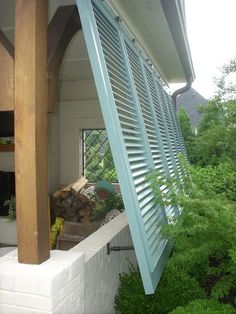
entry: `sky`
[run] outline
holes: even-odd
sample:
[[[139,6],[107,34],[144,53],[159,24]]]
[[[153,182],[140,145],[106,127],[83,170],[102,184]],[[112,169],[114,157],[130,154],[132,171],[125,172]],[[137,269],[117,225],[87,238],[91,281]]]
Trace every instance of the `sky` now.
[[[185,0],[187,27],[187,31],[193,62],[196,78],[192,86],[196,90],[206,98],[214,96],[215,86],[212,79],[219,74],[219,68],[233,58],[236,57],[236,0]]]

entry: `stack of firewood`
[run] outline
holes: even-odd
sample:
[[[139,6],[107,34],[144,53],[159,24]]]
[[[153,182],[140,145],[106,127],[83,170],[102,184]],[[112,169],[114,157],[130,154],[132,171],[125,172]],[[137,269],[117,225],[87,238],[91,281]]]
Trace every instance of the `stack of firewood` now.
[[[67,186],[63,185],[52,195],[52,200],[51,205],[52,213],[54,217],[61,217],[66,221],[75,222],[79,222],[83,224],[90,224],[93,214],[94,203],[85,195],[80,192],[86,186],[87,180],[83,177],[73,183]]]

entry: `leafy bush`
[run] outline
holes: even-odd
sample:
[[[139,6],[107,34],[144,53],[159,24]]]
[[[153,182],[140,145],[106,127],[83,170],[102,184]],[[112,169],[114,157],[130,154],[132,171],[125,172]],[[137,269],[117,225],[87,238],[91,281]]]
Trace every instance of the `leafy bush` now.
[[[192,164],[204,167],[210,165],[217,165],[223,162],[236,162],[236,100],[221,100],[218,98],[213,98],[207,105],[203,105],[201,109],[202,111],[202,117],[197,129],[197,133],[193,135],[189,121],[186,113],[180,112],[179,115],[180,124],[188,153],[190,161]]]
[[[170,313],[171,314],[235,314],[236,312],[231,306],[227,305],[219,304],[221,303],[211,300],[196,300],[183,307],[179,307]]]
[[[236,171],[235,167],[232,163],[228,162],[229,163],[221,163],[216,166],[210,165],[206,167],[200,167],[198,166],[194,167],[190,167],[191,171],[191,175],[192,179],[195,183],[200,189],[205,191],[205,195],[206,194],[214,196],[215,194],[220,195],[232,201],[236,201]]]
[[[204,288],[208,296],[230,303],[235,306],[236,286],[236,274],[235,270],[236,258],[235,242],[236,240],[236,203],[231,201],[235,197],[234,177],[231,184],[232,190],[228,195],[227,181],[221,180],[219,176],[224,177],[231,176],[225,172],[228,166],[222,165],[217,168],[212,167],[208,169],[200,170],[185,164],[184,166],[186,175],[183,179],[182,186],[179,185],[179,180],[158,175],[149,177],[153,180],[152,185],[165,185],[170,192],[167,194],[162,194],[154,189],[156,196],[156,202],[165,205],[179,205],[182,210],[182,214],[178,222],[174,224],[163,225],[163,233],[175,242],[175,244],[171,261],[177,268],[183,270],[200,282]]]
[[[112,209],[116,209],[123,212],[124,206],[121,194],[115,193],[114,194],[110,194],[106,199],[101,199],[96,193],[92,198],[92,199],[95,205],[94,212],[93,221],[98,221],[104,219],[107,213],[111,211]]]
[[[189,150],[190,163],[204,167],[210,165],[216,165],[222,162],[226,162],[231,161],[235,162],[236,150],[235,144],[236,132],[236,127],[227,127],[224,123],[217,125],[212,125],[211,127],[200,134],[197,134],[195,140],[191,143],[191,147]]]
[[[191,125],[191,121],[189,116],[184,108],[185,107],[180,107],[179,113],[178,114],[178,118],[180,125],[182,133],[184,139],[185,145],[188,155],[192,156],[192,154],[193,144],[195,139],[195,135],[194,130]]]
[[[128,274],[122,274],[120,277],[120,286],[115,301],[115,308],[122,313],[129,314],[139,314],[145,313],[152,314],[166,314],[168,313],[179,305],[185,305],[189,302],[196,299],[204,298],[204,293],[202,289],[194,278],[192,278],[186,273],[177,269],[170,264],[166,267],[155,294],[151,295],[145,295],[140,275],[138,272],[132,271]]]
[[[141,278],[139,273],[133,270],[126,274],[127,273],[120,274],[120,285],[115,300],[115,309],[122,313],[127,314],[137,314],[148,313],[152,314],[157,313],[157,306],[155,300],[155,295],[145,295]]]
[[[16,219],[16,201],[15,196],[11,196],[11,198],[5,201],[4,206],[7,206],[8,208],[8,214],[7,219],[8,217],[8,222],[11,222]]]
[[[191,166],[185,163],[184,159],[180,157],[181,173],[185,173],[184,178],[173,178],[156,173],[151,173],[149,177],[157,203],[166,206],[178,206],[182,209],[182,213],[178,220],[168,220],[172,223],[162,226],[163,235],[175,242],[173,251],[154,296],[145,296],[139,274],[133,272],[128,275],[121,275],[121,283],[116,300],[116,309],[123,313],[151,313],[164,314],[172,312],[176,314],[184,313],[205,314],[217,313],[222,314],[236,313],[232,307],[219,303],[228,303],[236,308],[236,251],[235,247],[236,239],[236,205],[235,201],[236,189],[236,179],[233,163],[226,163],[204,168]],[[159,190],[159,186],[166,186],[165,191],[170,191],[163,193]],[[211,298],[211,301],[202,301],[198,299]],[[182,306],[177,312],[173,311],[177,306]],[[193,300],[199,300],[193,303],[187,304]]]
[[[157,305],[157,313],[164,314],[168,313],[179,305],[184,305],[188,303],[193,300],[194,300],[206,297],[203,290],[195,279],[190,277],[183,269],[178,268],[173,264],[171,263],[167,265],[155,294],[155,298]]]

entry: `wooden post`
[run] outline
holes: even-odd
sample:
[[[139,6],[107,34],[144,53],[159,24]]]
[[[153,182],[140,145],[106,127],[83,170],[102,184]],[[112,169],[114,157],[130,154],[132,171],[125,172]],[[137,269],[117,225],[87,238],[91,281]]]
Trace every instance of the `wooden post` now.
[[[49,229],[47,177],[47,0],[16,0],[15,37],[15,152],[16,186],[17,222],[18,252],[18,259],[20,263],[34,264],[38,264],[48,259],[50,255],[50,249],[48,229]]]

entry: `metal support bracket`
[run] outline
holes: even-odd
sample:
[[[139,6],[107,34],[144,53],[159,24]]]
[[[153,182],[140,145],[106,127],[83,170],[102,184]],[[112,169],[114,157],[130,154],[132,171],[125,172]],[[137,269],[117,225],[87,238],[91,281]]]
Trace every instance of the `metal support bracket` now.
[[[113,251],[119,252],[117,251],[123,251],[134,250],[134,246],[111,246],[109,242],[107,245],[107,255],[111,255],[109,254]]]

